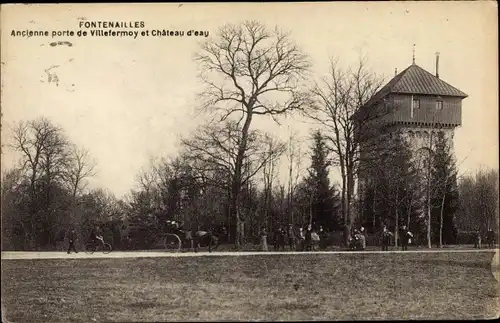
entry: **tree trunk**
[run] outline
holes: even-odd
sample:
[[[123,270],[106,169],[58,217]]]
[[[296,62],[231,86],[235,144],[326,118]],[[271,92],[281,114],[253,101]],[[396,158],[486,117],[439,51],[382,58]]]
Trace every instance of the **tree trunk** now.
[[[230,243],[232,238],[234,234],[232,231],[232,228],[231,223],[233,222],[232,219],[234,219],[232,212],[232,203],[231,192],[229,189],[228,198],[228,202],[230,202],[226,205],[228,206],[227,211],[227,220],[226,218],[228,230],[227,231],[227,243]]]
[[[241,245],[241,220],[238,207],[236,207],[236,213],[235,211],[236,217],[236,229],[235,240],[235,244],[237,249],[240,249]]]
[[[241,142],[239,146],[235,162],[235,166],[234,175],[232,183],[232,207],[236,222],[236,248],[239,249],[240,248],[241,232],[240,223],[241,221],[239,207],[240,205],[239,200],[242,183],[242,171],[244,156],[245,152],[247,148],[248,134],[252,118],[251,111],[247,115],[244,125],[242,129],[242,133]]]
[[[398,248],[399,232],[399,216],[398,207],[396,207],[395,214],[396,218],[395,225],[395,246],[396,250]]]
[[[346,181],[345,168],[342,161],[340,162],[341,166],[342,185],[341,192],[341,211],[342,213],[345,230],[344,231],[344,242],[347,246],[348,242],[349,234],[351,227],[351,223],[349,222],[348,215],[348,211],[346,194],[347,192]]]
[[[432,248],[431,233],[431,194],[430,173],[430,166],[428,167],[427,182],[427,232],[427,238],[428,248],[430,249]],[[430,164],[430,158],[429,160],[429,166]]]
[[[446,189],[443,193],[443,195],[441,203],[440,217],[440,221],[439,240],[439,247],[442,248],[443,246],[443,221],[444,205],[446,194]]]
[[[346,189],[347,210],[346,210],[350,225],[354,222],[354,216],[351,211],[352,198],[354,193],[354,172],[352,164],[352,161],[349,161],[348,165],[346,165],[346,175],[347,179],[346,184]]]
[[[376,232],[376,218],[375,207],[377,191],[377,186],[375,185],[373,189],[373,193],[372,210],[373,223],[372,230],[374,232]]]
[[[288,209],[289,215],[289,223],[293,224],[293,217],[292,192],[292,180],[293,182],[292,173],[293,168],[292,161],[292,157],[290,157],[289,174],[288,196],[288,205],[289,211]]]
[[[427,209],[428,215],[427,232],[428,248],[430,249],[432,248],[431,227],[431,218],[432,220],[431,210],[431,164],[433,156],[432,154],[433,148],[432,142],[433,138],[433,131],[430,131],[429,137],[429,151],[431,152],[429,155],[428,163],[427,182]]]
[[[431,239],[431,207],[430,198],[430,194],[428,191],[427,206],[427,236],[428,248],[430,249],[432,248]]]
[[[413,196],[411,196],[409,200],[409,204],[407,212],[408,212],[407,215],[407,227],[409,230],[410,226],[411,218],[412,204],[413,200]]]
[[[310,202],[309,219],[308,223],[311,225],[312,224],[313,214],[313,204],[314,194],[313,192],[311,193]]]
[[[396,197],[395,216],[395,235],[394,233],[395,241],[395,245],[396,251],[398,247],[399,229],[399,207],[400,203],[399,198],[399,187],[396,187]]]

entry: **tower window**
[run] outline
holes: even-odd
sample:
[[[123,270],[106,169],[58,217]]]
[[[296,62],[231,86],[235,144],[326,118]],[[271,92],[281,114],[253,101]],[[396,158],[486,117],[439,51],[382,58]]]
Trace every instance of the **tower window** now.
[[[413,108],[415,109],[419,109],[420,107],[420,100],[418,99],[413,99]]]
[[[437,101],[436,102],[436,109],[438,110],[442,110],[443,108],[443,101],[439,100]]]

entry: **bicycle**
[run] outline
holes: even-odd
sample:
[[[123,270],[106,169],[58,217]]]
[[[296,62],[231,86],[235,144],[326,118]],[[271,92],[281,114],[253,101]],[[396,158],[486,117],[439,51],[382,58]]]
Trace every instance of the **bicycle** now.
[[[107,254],[111,252],[112,250],[112,248],[110,244],[109,243],[105,243],[104,240],[100,240],[100,243],[94,242],[87,242],[85,245],[85,252],[91,254],[92,254],[97,251],[100,250],[105,254]]]

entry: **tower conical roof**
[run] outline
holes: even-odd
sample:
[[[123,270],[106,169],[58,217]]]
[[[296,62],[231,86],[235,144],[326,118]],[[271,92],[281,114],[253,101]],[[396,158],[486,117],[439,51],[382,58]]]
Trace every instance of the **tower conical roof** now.
[[[448,96],[465,98],[468,95],[415,64],[413,64],[397,75],[391,80],[368,101],[364,106],[369,106],[391,93],[418,94]]]

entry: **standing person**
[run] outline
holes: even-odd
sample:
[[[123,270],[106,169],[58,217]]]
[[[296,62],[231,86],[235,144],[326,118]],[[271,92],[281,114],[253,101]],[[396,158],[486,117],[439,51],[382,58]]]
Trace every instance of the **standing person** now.
[[[320,242],[320,249],[322,250],[326,249],[327,244],[326,238],[327,240],[326,232],[324,230],[322,224],[319,229],[318,236],[319,234]]]
[[[295,250],[295,234],[292,223],[291,225],[290,223],[288,229],[287,234],[288,238],[288,242],[290,249],[291,250]]]
[[[495,238],[495,234],[493,230],[490,228],[489,228],[486,235],[486,239],[488,244],[488,248],[491,249],[494,247]]]
[[[307,227],[305,234],[305,241],[306,251],[311,251],[312,249],[312,226],[310,223]]]
[[[474,241],[474,248],[482,249],[481,248],[481,235],[479,230],[477,230],[476,234],[475,232]]]
[[[386,225],[384,225],[382,230],[381,239],[382,251],[388,251],[388,247],[390,243],[390,241],[392,234],[387,228]]]
[[[260,234],[260,247],[261,251],[268,251],[267,242],[267,231],[265,227],[262,227]]]
[[[75,253],[78,253],[77,249],[76,251],[75,243],[77,239],[75,230],[76,229],[72,228],[69,233],[68,236],[68,240],[69,244],[68,248],[67,253],[70,254],[72,249]]]
[[[277,231],[276,232],[274,249],[276,250],[274,251],[279,251],[280,247],[281,247],[284,252],[285,244],[285,236],[286,234],[284,230],[281,225],[280,225]]]
[[[304,244],[305,236],[304,232],[303,227],[299,227],[298,241],[297,246],[297,250],[299,251],[303,251],[304,249]]]
[[[410,243],[413,236],[411,232],[409,231],[405,225],[403,225],[401,232],[401,243],[403,252],[408,250],[408,246]]]
[[[228,236],[228,232],[227,228],[223,222],[221,220],[221,234],[223,238],[223,240],[225,243],[229,243]]]
[[[359,232],[360,246],[363,251],[366,249],[366,240],[365,231],[364,227],[361,227]]]
[[[351,242],[352,242],[352,249],[354,250],[358,250],[362,249],[362,240],[361,235],[359,230],[354,228],[353,230]]]

